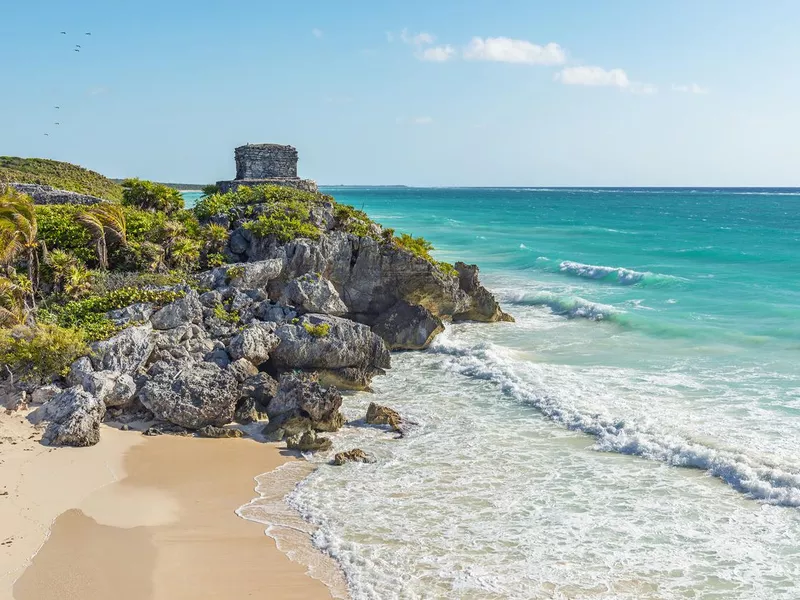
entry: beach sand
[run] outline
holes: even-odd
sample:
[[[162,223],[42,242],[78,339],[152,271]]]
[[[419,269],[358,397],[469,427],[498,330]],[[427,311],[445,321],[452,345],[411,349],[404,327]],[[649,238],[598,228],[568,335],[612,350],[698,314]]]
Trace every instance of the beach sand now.
[[[0,416],[0,440],[0,493],[8,490],[8,496],[0,496],[0,543],[12,541],[0,546],[0,599],[33,600],[62,599],[103,600],[206,598],[330,599],[329,588],[306,574],[306,567],[289,560],[264,533],[264,525],[240,519],[233,511],[256,496],[253,477],[295,458],[283,455],[277,446],[244,439],[203,439],[166,436],[151,438],[103,426],[100,445],[90,448],[53,450],[39,445],[22,415]]]

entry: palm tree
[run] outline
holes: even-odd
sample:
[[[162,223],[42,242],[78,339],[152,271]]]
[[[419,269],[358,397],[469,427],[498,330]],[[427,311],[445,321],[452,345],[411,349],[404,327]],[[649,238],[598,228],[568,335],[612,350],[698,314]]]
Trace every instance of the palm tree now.
[[[26,298],[33,292],[28,278],[12,274],[9,276],[0,276],[0,327],[11,327],[24,324],[27,319],[29,312],[29,308],[26,304]]]
[[[27,263],[28,276],[34,292],[38,285],[39,259],[37,250],[39,246],[37,221],[33,202],[29,196],[20,193],[10,187],[0,190],[0,263],[4,265],[10,265],[20,257]]]
[[[51,252],[46,253],[44,257],[45,262],[51,269],[53,273],[53,283],[55,292],[63,292],[67,281],[73,272],[78,269],[79,261],[72,253],[56,249]]]
[[[122,247],[127,246],[127,231],[125,215],[121,206],[104,202],[95,205],[77,216],[79,222],[87,228],[94,239],[100,268],[104,270],[108,268],[108,251],[109,241],[117,241]]]

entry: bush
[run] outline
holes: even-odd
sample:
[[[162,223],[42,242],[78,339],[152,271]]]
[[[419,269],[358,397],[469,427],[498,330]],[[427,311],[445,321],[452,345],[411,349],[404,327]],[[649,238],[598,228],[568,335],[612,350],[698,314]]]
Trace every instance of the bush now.
[[[368,217],[366,213],[351,206],[337,203],[334,206],[334,215],[340,228],[347,232],[351,233],[360,237],[374,237],[378,239],[373,232],[373,221]]]
[[[225,309],[223,305],[218,303],[213,310],[214,317],[222,321],[234,324],[238,324],[240,320],[240,316],[238,311],[232,310],[230,311]]]
[[[184,208],[183,196],[176,189],[157,183],[133,178],[124,180],[122,184],[123,190],[123,204],[136,207],[144,210],[157,211],[162,211],[168,214]]]
[[[38,227],[38,238],[50,251],[59,250],[72,253],[75,257],[84,262],[94,264],[98,261],[91,233],[76,219],[85,208],[77,205],[37,205],[35,208]]]
[[[34,327],[21,327],[0,330],[0,364],[8,365],[15,373],[19,373],[24,380],[39,380],[56,374],[64,376],[74,360],[88,353],[85,333],[79,329],[59,326],[45,323],[41,323]]]
[[[457,276],[458,272],[451,264],[442,261],[438,261],[429,254],[434,248],[431,242],[421,237],[416,237],[406,234],[402,234],[398,237],[395,237],[393,241],[401,248],[427,261],[440,269],[445,274],[451,276]]]
[[[93,171],[69,163],[46,159],[32,158],[25,158],[2,156],[0,160],[0,181],[4,181],[45,185],[60,189],[76,192],[110,200],[122,200],[122,188],[115,182]]]
[[[299,190],[285,186],[266,185],[251,187],[245,186],[239,187],[236,191],[208,196],[198,201],[193,210],[200,221],[205,221],[219,214],[229,214],[234,207],[244,207],[259,204],[278,206],[304,206],[308,212],[312,207],[323,202],[333,202],[332,198],[323,194]]]
[[[325,337],[329,335],[331,326],[327,323],[323,323],[315,325],[308,322],[304,322],[303,325],[304,329],[312,336],[318,338]]]

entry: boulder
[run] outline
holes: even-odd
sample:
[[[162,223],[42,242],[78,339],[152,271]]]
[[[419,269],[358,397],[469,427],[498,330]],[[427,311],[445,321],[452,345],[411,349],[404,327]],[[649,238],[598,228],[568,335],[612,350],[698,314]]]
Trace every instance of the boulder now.
[[[240,438],[244,435],[242,431],[237,429],[233,429],[208,425],[199,429],[197,433],[200,437],[211,438]]]
[[[292,306],[304,313],[322,313],[337,316],[344,315],[348,310],[332,283],[319,275],[309,273],[289,281],[284,288],[280,300],[281,304]]]
[[[87,356],[84,356],[77,359],[71,364],[69,372],[66,379],[70,386],[82,385],[84,377],[88,374],[94,372],[94,368],[92,364],[92,360]]]
[[[95,342],[90,345],[91,351],[91,364],[95,370],[108,370],[122,373],[133,374],[146,364],[154,348],[154,343],[152,337],[152,326],[148,323],[144,325],[128,328],[108,340]]]
[[[272,362],[278,369],[337,370],[348,368],[360,369],[370,377],[390,366],[389,352],[384,343],[368,326],[341,318],[324,315],[313,314],[302,316],[297,324],[287,323],[277,328],[276,333],[281,342],[271,353]]]
[[[42,443],[47,445],[60,446],[64,445],[81,447],[94,445],[99,441],[100,431],[100,425],[105,415],[105,405],[96,397],[77,386],[73,386],[59,393],[48,402],[32,413],[29,418],[34,424],[50,422],[42,437]]]
[[[387,311],[378,317],[373,326],[373,331],[384,340],[390,350],[419,350],[428,347],[435,337],[445,329],[440,318],[434,315],[425,307],[418,305],[411,305],[401,299]]]
[[[163,307],[152,315],[150,321],[154,329],[161,330],[166,330],[175,328],[182,325],[189,325],[193,323],[200,323],[202,320],[202,306],[199,300],[198,294],[193,290],[188,290],[184,296]]]
[[[154,306],[150,303],[137,303],[123,308],[110,311],[105,314],[116,326],[123,326],[132,323],[142,323],[148,321],[154,312]]]
[[[374,458],[362,450],[357,448],[346,452],[340,452],[335,455],[332,464],[337,466],[341,466],[348,462],[372,463],[375,462]]]
[[[330,439],[317,435],[314,430],[288,437],[286,443],[288,449],[296,450],[302,452],[310,452],[327,451],[332,447],[332,443]]]
[[[131,375],[114,371],[107,371],[93,372],[85,376],[83,382],[83,386],[86,391],[96,397],[104,403],[106,407],[112,407],[123,406],[127,404],[132,400],[136,393],[136,385]]]
[[[269,404],[277,393],[278,389],[278,382],[266,373],[261,372],[249,378],[242,384],[241,393],[241,397],[253,399],[261,409],[265,409]]]
[[[143,405],[151,411],[157,419],[164,420],[189,429],[199,429],[207,425],[222,426],[232,421],[236,404],[240,396],[240,386],[233,374],[213,363],[205,362],[185,363],[182,368],[160,360],[149,369],[149,375],[140,392],[139,397]]]
[[[217,289],[222,287],[231,286],[244,289],[264,289],[270,281],[275,279],[281,274],[283,266],[282,261],[277,259],[269,259],[257,261],[225,265],[197,275],[199,286],[211,289]],[[231,238],[232,243],[236,244],[233,239],[238,235],[235,231]]]
[[[391,408],[374,403],[370,403],[366,416],[366,423],[374,425],[389,425],[393,431],[401,431],[402,418],[399,414]]]
[[[512,316],[502,311],[494,296],[480,284],[478,277],[479,270],[477,265],[468,265],[459,261],[455,265],[459,279],[459,287],[469,296],[469,303],[465,310],[453,314],[453,321],[462,321],[466,320],[487,322],[506,321],[513,322],[514,320]]]
[[[333,387],[323,389],[313,375],[301,373],[284,373],[280,379],[277,393],[267,407],[267,413],[271,419],[287,415],[304,417],[310,419],[312,423],[326,424],[341,420],[339,410],[342,404],[341,394]]]
[[[63,391],[59,386],[52,384],[36,388],[31,395],[31,404],[44,404],[52,400],[57,395]]]
[[[258,369],[248,360],[244,358],[241,358],[227,365],[227,368],[233,375],[239,383],[242,383],[249,378],[258,374]]]
[[[238,402],[234,414],[234,421],[241,424],[248,424],[261,421],[269,421],[268,416],[266,412],[262,410],[260,406],[254,398],[248,397],[243,397]]]
[[[271,327],[256,323],[246,328],[231,339],[228,349],[230,356],[235,360],[243,358],[258,366],[268,360],[271,352],[278,346],[281,340],[276,335],[271,332]]]

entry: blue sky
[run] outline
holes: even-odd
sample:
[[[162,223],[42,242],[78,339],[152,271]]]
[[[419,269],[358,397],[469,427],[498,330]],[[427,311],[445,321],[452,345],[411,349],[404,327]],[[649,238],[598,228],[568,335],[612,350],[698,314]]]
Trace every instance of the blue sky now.
[[[134,2],[30,0],[4,12],[0,27],[0,63],[4,84],[0,99],[0,154],[46,157],[78,163],[108,175],[203,183],[233,177],[233,147],[248,142],[290,143],[300,150],[300,175],[325,183],[440,185],[746,185],[800,186],[800,35],[800,2],[776,0],[760,3],[731,0],[649,2],[639,0],[548,2],[529,0],[407,0],[399,2],[308,0],[301,3],[242,0],[235,3],[142,0]]]

